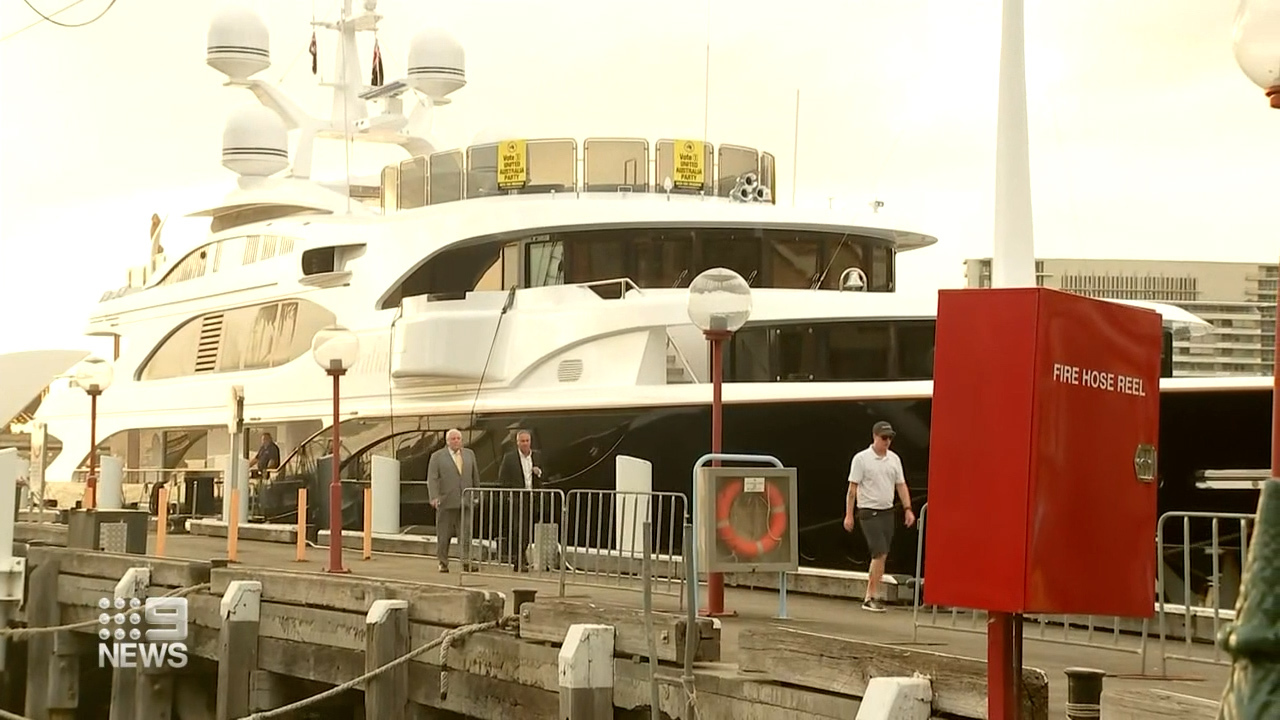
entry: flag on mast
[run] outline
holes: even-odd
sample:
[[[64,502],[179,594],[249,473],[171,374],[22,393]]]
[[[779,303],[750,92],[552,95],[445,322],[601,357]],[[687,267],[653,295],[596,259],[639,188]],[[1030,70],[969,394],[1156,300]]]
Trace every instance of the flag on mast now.
[[[314,30],[310,41],[309,50],[312,60],[311,68],[314,76],[318,72],[317,61],[317,55],[318,51],[317,46],[317,40],[315,31]]]
[[[383,85],[384,79],[384,72],[380,49],[376,36],[375,43],[373,51],[373,55],[371,85],[375,86],[379,86]]]

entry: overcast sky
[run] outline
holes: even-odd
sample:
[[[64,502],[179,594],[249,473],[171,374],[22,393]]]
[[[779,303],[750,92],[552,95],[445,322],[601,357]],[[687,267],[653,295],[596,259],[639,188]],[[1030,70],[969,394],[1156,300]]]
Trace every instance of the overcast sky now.
[[[900,290],[961,285],[962,259],[991,253],[995,116],[1000,24],[1000,0],[710,0],[709,140],[765,148],[779,158],[779,202],[790,202],[796,90],[800,90],[797,205],[859,209],[878,196],[886,219],[939,236],[939,245],[901,257]],[[1043,257],[1105,257],[1276,261],[1275,204],[1280,117],[1235,65],[1229,41],[1236,0],[1027,0],[1028,89],[1037,254]],[[227,112],[253,97],[221,86],[222,76],[204,65],[207,22],[218,3],[195,0],[121,0],[100,21],[77,29],[41,24],[0,41],[0,283],[5,297],[0,352],[59,344],[99,348],[79,338],[89,310],[103,291],[124,285],[126,267],[146,262],[150,214],[189,211],[230,189],[234,176],[220,165],[221,131]],[[436,118],[438,147],[465,145],[480,129],[495,125],[525,137],[701,136],[708,7],[697,0],[621,3],[596,0],[380,0],[379,10],[389,18],[379,36],[388,80],[404,76],[408,39],[423,26],[439,25],[453,32],[466,47],[468,84]],[[310,73],[311,3],[304,0],[263,0],[256,3],[270,27],[272,67],[266,72],[314,114],[327,114],[330,95]],[[24,3],[13,1],[0,6],[0,36],[7,36],[38,19]],[[96,16],[111,0],[85,0],[57,18],[74,24]],[[320,76],[333,77],[333,39],[320,34]],[[373,171],[396,154],[356,156],[356,171]],[[318,163],[341,173],[341,150],[323,148]],[[333,18],[341,0],[316,0],[315,14]],[[48,15],[72,0],[30,0]],[[362,75],[368,76],[370,46],[362,46]]]

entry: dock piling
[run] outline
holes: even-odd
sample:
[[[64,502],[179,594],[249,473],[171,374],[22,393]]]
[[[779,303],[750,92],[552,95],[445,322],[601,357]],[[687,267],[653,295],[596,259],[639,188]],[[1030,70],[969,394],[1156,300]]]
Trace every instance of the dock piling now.
[[[251,679],[258,666],[258,644],[262,583],[258,581],[232,581],[223,596],[220,604],[221,626],[219,634],[218,685],[216,719],[221,720],[235,720],[250,714]]]
[[[150,570],[145,567],[134,567],[128,569],[116,585],[113,594],[114,605],[110,607],[99,606],[104,614],[125,618],[142,613],[141,603],[145,602],[151,581]],[[134,720],[138,715],[138,697],[139,671],[136,663],[131,667],[122,664],[113,669],[111,695],[110,720]],[[110,633],[114,630],[124,633],[128,633],[131,623],[108,623],[99,631],[108,633],[107,637],[99,636],[101,643],[110,639]],[[117,636],[118,641],[125,642],[138,640],[125,636]],[[132,629],[141,632],[134,623]]]
[[[365,671],[370,672],[408,653],[410,648],[408,613],[408,602],[404,600],[384,600],[376,600],[370,607],[366,617],[365,642]],[[409,708],[408,664],[402,664],[368,680],[365,689],[365,714],[367,718],[382,720],[407,720]]]
[[[569,629],[558,655],[558,663],[560,718],[567,720],[590,720],[614,716],[613,692],[614,674],[615,628],[609,625],[587,624],[574,624]]]

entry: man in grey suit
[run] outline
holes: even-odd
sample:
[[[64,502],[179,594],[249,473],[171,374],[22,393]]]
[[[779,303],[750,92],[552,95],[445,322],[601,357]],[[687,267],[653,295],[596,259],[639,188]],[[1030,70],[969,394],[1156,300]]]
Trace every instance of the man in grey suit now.
[[[455,535],[458,539],[464,564],[464,571],[468,570],[471,535],[471,499],[467,497],[464,505],[464,489],[478,487],[479,483],[478,466],[474,451],[462,447],[462,435],[459,429],[450,429],[446,435],[447,447],[436,451],[430,458],[427,473],[427,479],[431,504],[436,511],[437,551],[440,572],[447,574],[449,562],[449,548]]]

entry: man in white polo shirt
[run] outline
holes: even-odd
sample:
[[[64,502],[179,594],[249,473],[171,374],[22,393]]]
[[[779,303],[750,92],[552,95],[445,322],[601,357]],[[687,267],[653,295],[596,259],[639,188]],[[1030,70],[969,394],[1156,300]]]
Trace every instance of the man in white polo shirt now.
[[[869,447],[855,454],[851,462],[844,525],[846,531],[852,532],[856,517],[861,527],[872,557],[866,595],[861,608],[875,612],[884,612],[885,608],[879,597],[880,584],[894,532],[893,498],[895,489],[905,508],[905,525],[911,528],[915,519],[911,509],[911,502],[899,456],[889,448],[895,433],[889,422],[879,421],[873,427],[873,441]]]

